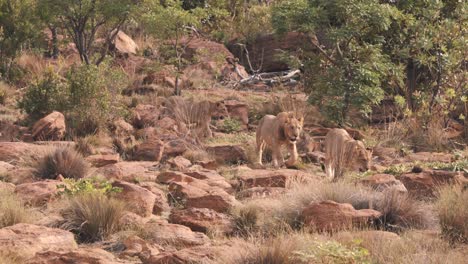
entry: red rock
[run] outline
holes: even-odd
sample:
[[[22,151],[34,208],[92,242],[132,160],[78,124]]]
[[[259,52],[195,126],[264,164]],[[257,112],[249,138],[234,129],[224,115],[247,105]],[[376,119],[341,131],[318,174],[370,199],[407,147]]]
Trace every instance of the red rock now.
[[[352,205],[346,203],[342,204],[327,200],[319,203],[313,202],[304,209],[301,214],[304,221],[304,225],[321,231],[337,231],[337,230],[350,228],[354,226],[363,226],[375,219],[379,218],[382,214],[380,212],[370,209],[366,209],[358,210],[354,209]]]
[[[22,199],[26,204],[30,204],[34,206],[40,206],[45,204],[54,199],[57,192],[57,186],[64,183],[60,181],[52,180],[46,180],[42,181],[28,183],[24,183],[16,186],[15,191],[18,197]]]
[[[227,215],[205,208],[188,208],[190,209],[178,210],[173,210],[168,220],[172,223],[188,226],[192,231],[207,233],[208,231],[219,232],[226,234],[233,232],[233,222],[231,218]]]
[[[32,129],[32,137],[36,140],[61,140],[65,135],[66,131],[65,118],[63,114],[55,111],[41,119],[35,123]]]
[[[160,112],[159,111],[155,106],[151,105],[144,105],[138,104],[133,111],[133,126],[138,127],[136,128],[141,128],[154,126],[159,119]]]
[[[172,182],[191,182],[195,181],[195,178],[189,176],[184,173],[175,171],[163,171],[165,172],[161,172],[157,177],[157,180],[159,183],[168,184]]]
[[[18,224],[0,229],[0,252],[11,253],[25,259],[34,257],[36,253],[48,250],[58,251],[59,250],[73,250],[77,248],[77,245],[74,239],[74,236],[71,232],[56,228],[51,228],[28,224]]]
[[[164,156],[167,157],[172,157],[179,156],[186,152],[188,149],[188,143],[185,141],[181,139],[173,139],[175,140],[170,140],[165,143]]]
[[[457,172],[429,170],[430,171],[424,171],[420,173],[409,173],[399,176],[399,179],[404,185],[408,191],[408,192],[421,198],[428,197],[435,197],[437,193],[437,188],[442,185],[464,182],[468,182],[461,172]]]
[[[128,137],[132,136],[135,132],[135,130],[133,126],[122,119],[119,119],[115,121],[114,120],[112,130],[114,135],[118,137]]]
[[[139,161],[135,161],[127,162],[129,161],[124,161],[98,168],[95,173],[95,175],[101,175],[108,179],[112,179],[121,180],[129,182],[140,181],[155,181],[158,173],[157,162]]]
[[[173,119],[169,117],[164,117],[156,122],[155,127],[156,127],[169,130],[178,131],[177,124],[177,122]]]
[[[123,264],[127,262],[117,260],[113,254],[102,249],[86,246],[88,247],[83,247],[74,250],[60,251],[57,250],[41,252],[37,253],[34,257],[27,261],[26,264],[71,264],[69,263],[78,264]]]
[[[178,156],[172,159],[168,160],[168,163],[174,168],[180,170],[184,170],[191,166],[192,165],[191,161],[181,156]]]
[[[298,170],[284,169],[280,169],[278,170],[243,170],[239,171],[238,178],[241,184],[244,188],[259,187],[281,187],[285,188],[290,186],[291,182],[300,181],[309,181],[312,177],[311,175]]]
[[[165,212],[169,212],[170,211],[170,207],[168,202],[166,193],[159,187],[157,183],[151,182],[145,182],[138,184],[142,187],[148,190],[153,193],[156,197],[153,209],[153,214],[158,215],[159,215]]]
[[[218,187],[224,190],[229,193],[233,193],[233,189],[231,185],[227,182],[225,178],[215,171],[211,170],[201,169],[193,169],[195,170],[190,170],[183,172],[187,175],[200,180],[204,180],[206,182],[211,186]]]
[[[164,144],[161,140],[155,139],[150,139],[136,146],[135,147],[132,156],[133,160],[142,161],[160,161],[163,155],[164,149]]]
[[[383,191],[386,189],[390,188],[395,189],[400,192],[407,192],[407,190],[401,181],[397,180],[393,175],[387,174],[375,174],[362,180],[361,182],[366,185],[370,186],[375,189],[379,191]]]
[[[180,225],[167,223],[161,221],[159,222],[148,222],[144,227],[145,233],[148,240],[159,244],[176,246],[177,247],[187,247],[205,244],[209,242],[209,238],[202,233],[196,232],[191,231],[188,227]]]
[[[206,169],[213,170],[217,169],[219,167],[216,161],[217,160],[211,159],[213,160],[200,160],[195,162],[196,165],[199,165]]]
[[[228,111],[230,117],[235,119],[241,122],[243,130],[248,128],[249,121],[248,117],[249,109],[247,104],[236,100],[225,100],[224,103]]]
[[[236,145],[223,145],[219,146],[210,146],[206,148],[207,152],[212,154],[216,159],[218,162],[223,163],[235,163],[233,164],[243,163],[248,161],[247,156],[244,149],[240,146]]]
[[[122,188],[122,191],[114,195],[119,199],[123,200],[129,205],[128,209],[132,212],[144,217],[152,216],[153,208],[155,203],[156,197],[153,193],[146,189],[142,187],[126,182],[120,181],[116,181],[112,183],[112,187],[117,187]]]
[[[123,241],[124,247],[125,245],[125,249],[120,255],[120,257],[137,257],[144,263],[152,263],[148,261],[151,257],[159,255],[162,250],[161,247],[154,244],[149,243],[137,236],[130,236]]]
[[[119,154],[110,154],[102,155],[98,154],[96,155],[92,155],[85,158],[87,161],[95,167],[102,167],[108,165],[117,163],[120,161],[120,157]]]
[[[19,142],[0,142],[0,161],[7,162],[14,165],[25,159],[39,160],[48,150],[47,146],[43,146],[29,143]]]

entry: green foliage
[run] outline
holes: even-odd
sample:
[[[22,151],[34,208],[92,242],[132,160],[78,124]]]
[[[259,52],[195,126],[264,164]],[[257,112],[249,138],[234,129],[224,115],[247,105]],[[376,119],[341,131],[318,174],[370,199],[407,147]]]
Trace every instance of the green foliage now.
[[[322,263],[326,264],[331,263],[341,264],[364,263],[371,263],[368,250],[360,246],[360,241],[356,240],[353,245],[349,248],[335,241],[315,241],[314,245],[307,250],[292,252],[294,253],[294,257],[306,263]]]
[[[224,132],[229,133],[233,133],[238,132],[242,129],[242,125],[240,121],[234,118],[227,118],[223,120],[223,123],[221,128]]]
[[[62,111],[66,106],[65,104],[67,100],[66,88],[66,84],[62,78],[50,68],[48,68],[40,79],[32,83],[28,88],[22,99],[19,102],[18,106],[33,118],[39,118],[55,110]]]
[[[106,195],[110,195],[112,194],[121,192],[123,188],[117,187],[113,187],[109,181],[95,177],[90,178],[74,180],[76,179],[65,179],[63,184],[56,186],[59,190],[58,195],[63,195],[72,196],[84,194],[94,193],[98,193]]]

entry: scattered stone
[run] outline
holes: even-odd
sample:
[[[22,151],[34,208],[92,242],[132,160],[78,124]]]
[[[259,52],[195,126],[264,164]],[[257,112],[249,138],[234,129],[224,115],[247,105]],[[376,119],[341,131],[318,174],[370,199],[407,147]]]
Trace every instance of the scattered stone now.
[[[359,227],[365,226],[382,215],[380,212],[370,209],[356,210],[351,204],[343,203],[338,203],[328,200],[319,203],[313,202],[304,209],[301,214],[305,225],[319,231],[328,231],[330,232],[350,228],[354,226]]]
[[[165,143],[164,156],[167,157],[173,157],[183,155],[188,149],[188,143],[185,141],[181,139],[173,139],[175,140],[170,140]]]
[[[296,182],[309,181],[312,177],[311,175],[304,172],[298,170],[286,169],[280,169],[278,170],[241,170],[238,174],[238,178],[241,184],[244,188],[261,187],[280,187],[284,188],[289,187],[292,182]]]
[[[465,178],[461,172],[442,171],[434,170],[429,170],[427,171],[423,171],[420,173],[407,173],[399,176],[399,179],[404,185],[408,191],[410,193],[420,198],[432,198],[436,196],[437,192],[437,188],[442,185],[467,182],[466,178]]]
[[[391,188],[396,190],[400,192],[407,192],[406,188],[401,181],[397,180],[393,175],[387,174],[375,174],[361,181],[361,182],[366,185],[370,186],[374,189],[378,191],[383,191],[386,189]]]
[[[64,184],[60,181],[54,180],[43,180],[45,181],[40,181],[29,183],[24,183],[16,186],[15,192],[19,198],[23,200],[27,204],[34,206],[40,206],[45,204],[54,199],[57,193],[57,185]]]
[[[140,186],[148,190],[153,193],[156,197],[153,209],[153,214],[158,215],[160,215],[171,210],[167,199],[167,195],[156,182],[143,182],[138,184],[140,185]]]
[[[168,220],[172,223],[188,226],[192,231],[207,233],[209,231],[215,232],[219,232],[225,234],[230,234],[233,230],[233,221],[228,215],[220,213],[210,209],[204,208],[188,208],[190,209],[178,210],[173,210]]]
[[[184,170],[191,166],[192,165],[191,161],[181,156],[177,156],[177,157],[171,159],[167,161],[173,168],[180,170]]]
[[[137,236],[131,236],[122,241],[126,249],[120,254],[120,257],[138,257],[144,263],[153,263],[148,261],[149,259],[160,254],[163,249],[159,246],[149,243]]]
[[[185,174],[192,177],[197,179],[206,181],[210,186],[218,187],[224,190],[229,193],[231,193],[234,191],[230,183],[227,182],[225,178],[215,171],[214,170],[198,169],[194,169],[186,171],[185,170]]]
[[[63,114],[55,111],[41,119],[35,123],[32,129],[32,137],[36,140],[61,140],[65,135],[66,131],[65,118]]]
[[[80,247],[79,249],[63,251],[61,250],[51,250],[37,253],[34,257],[26,262],[26,264],[68,264],[72,263],[81,264],[123,264],[128,262],[119,261],[115,258],[113,254],[102,249],[87,246],[85,247]]]
[[[153,138],[146,141],[138,145],[134,148],[134,151],[132,156],[133,160],[142,161],[160,161],[163,155],[164,149],[164,144],[161,140],[155,139]]]
[[[143,217],[147,217],[152,215],[156,197],[153,193],[146,189],[137,185],[126,182],[120,181],[116,181],[112,183],[113,188],[114,187],[122,188],[122,191],[116,194],[116,197],[124,201],[129,205],[128,209],[133,212]]]
[[[120,157],[119,154],[106,154],[104,155],[98,154],[94,155],[92,155],[85,158],[87,161],[95,167],[102,167],[108,165],[117,163],[120,161]]]
[[[146,235],[149,240],[162,245],[170,245],[178,248],[182,247],[187,247],[205,244],[209,242],[209,238],[205,234],[191,231],[188,227],[176,224],[172,224],[161,221],[157,222],[148,222],[144,227]]]

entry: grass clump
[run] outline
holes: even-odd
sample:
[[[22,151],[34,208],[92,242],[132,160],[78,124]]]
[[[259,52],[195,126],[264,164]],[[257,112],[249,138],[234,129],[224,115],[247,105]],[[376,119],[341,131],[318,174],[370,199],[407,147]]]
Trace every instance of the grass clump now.
[[[33,217],[33,213],[30,209],[26,207],[22,201],[17,198],[15,194],[9,191],[4,190],[0,192],[0,228],[2,228],[20,223],[27,223],[31,222]]]
[[[455,242],[468,243],[468,191],[460,185],[455,185],[449,186],[442,187],[439,191],[439,198],[436,205],[442,233],[450,242]]]
[[[126,205],[123,202],[116,199],[97,192],[93,192],[91,193],[81,194],[71,197],[70,197],[61,213],[64,219],[61,227],[76,234],[77,238],[80,242],[93,242],[102,240],[123,229],[124,227],[120,222],[120,220],[124,215]]]
[[[72,178],[76,179],[83,178],[86,174],[88,170],[88,165],[81,154],[70,148],[59,147],[44,156],[39,162],[38,167],[36,171],[36,175],[41,178],[46,179],[55,179],[59,174],[66,178]]]
[[[300,260],[304,263],[313,263],[322,264],[334,263],[338,264],[365,263],[370,263],[369,251],[365,248],[361,247],[359,241],[355,241],[354,245],[347,247],[336,241],[331,240],[329,241],[315,241],[313,245],[309,247],[305,250],[293,252],[295,257]]]
[[[229,134],[241,131],[242,129],[242,125],[240,121],[236,119],[232,118],[225,118],[221,127],[222,131],[226,132],[224,133],[229,133]]]

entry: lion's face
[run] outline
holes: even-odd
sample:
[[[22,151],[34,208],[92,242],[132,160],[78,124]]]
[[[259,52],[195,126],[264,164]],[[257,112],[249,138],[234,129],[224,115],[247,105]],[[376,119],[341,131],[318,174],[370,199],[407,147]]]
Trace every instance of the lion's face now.
[[[303,125],[303,120],[302,116],[299,120],[294,117],[289,117],[286,121],[284,125],[284,133],[285,135],[287,140],[291,143],[296,143],[296,142],[299,138]]]
[[[364,172],[370,169],[372,156],[372,153],[366,149],[366,148],[362,141],[356,140],[355,142],[355,146],[354,150],[355,156],[353,164],[355,170],[357,170],[361,172]]]
[[[220,101],[221,102],[212,103],[211,106],[212,110],[211,108],[212,117],[218,119],[223,119],[229,116],[229,114],[224,102]]]

